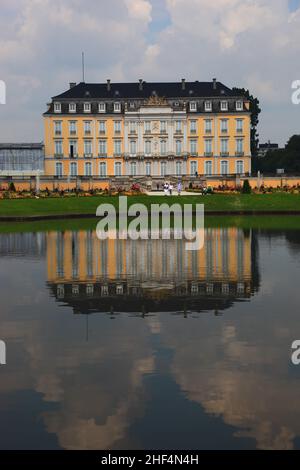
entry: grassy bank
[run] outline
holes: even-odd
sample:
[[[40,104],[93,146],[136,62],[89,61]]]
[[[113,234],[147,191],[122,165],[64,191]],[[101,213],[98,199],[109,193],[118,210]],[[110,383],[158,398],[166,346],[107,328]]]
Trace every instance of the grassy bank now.
[[[279,216],[264,217],[262,216],[205,216],[205,228],[221,228],[237,227],[243,229],[272,230],[300,230],[300,216],[293,216],[287,215],[283,217]],[[49,220],[30,222],[0,222],[0,233],[34,232],[57,231],[64,231],[95,230],[97,225],[98,219],[94,218],[88,219],[74,219],[65,220]]]
[[[143,203],[148,207],[152,204],[161,204],[166,202],[170,205],[174,203],[185,204],[205,203],[205,212],[234,212],[238,213],[251,211],[258,212],[262,212],[267,211],[272,212],[281,211],[285,212],[294,211],[300,211],[300,195],[296,194],[275,193],[266,195],[225,195],[217,194],[209,196],[199,196],[195,195],[178,197],[150,196],[133,196],[128,198],[129,205],[136,203]],[[0,201],[0,217],[18,217],[64,215],[89,214],[94,215],[98,206],[102,203],[110,203],[118,208],[118,197],[108,196],[100,196],[96,197],[53,198],[43,199],[9,199]]]

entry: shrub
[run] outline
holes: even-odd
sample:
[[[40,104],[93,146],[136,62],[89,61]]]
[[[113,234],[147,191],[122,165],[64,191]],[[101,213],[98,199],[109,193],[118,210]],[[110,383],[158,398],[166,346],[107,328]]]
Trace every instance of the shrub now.
[[[243,184],[242,190],[242,194],[251,194],[252,190],[250,185],[249,180],[245,180]]]
[[[10,182],[9,187],[8,191],[9,190],[11,192],[16,192],[16,190],[15,186],[13,182]]]

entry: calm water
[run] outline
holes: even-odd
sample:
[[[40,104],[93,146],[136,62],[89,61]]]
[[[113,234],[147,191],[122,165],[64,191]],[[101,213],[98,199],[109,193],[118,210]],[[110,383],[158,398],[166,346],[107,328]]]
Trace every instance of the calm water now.
[[[0,366],[0,448],[5,449],[149,449],[300,448],[300,367],[291,366],[291,343],[300,337],[300,231],[275,232],[220,228],[207,230],[205,247],[201,252],[187,253],[181,241],[119,241],[99,242],[93,231],[8,234],[0,234],[0,338],[7,344],[7,366]]]

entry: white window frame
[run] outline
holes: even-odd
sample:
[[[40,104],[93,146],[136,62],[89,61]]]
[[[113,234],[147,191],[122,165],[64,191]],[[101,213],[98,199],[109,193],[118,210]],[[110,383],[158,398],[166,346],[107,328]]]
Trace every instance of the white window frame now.
[[[92,133],[92,121],[84,121],[84,134],[87,135],[91,135]]]
[[[205,119],[205,134],[211,134],[212,132],[212,119]]]
[[[212,101],[205,101],[205,112],[212,112]]]
[[[121,103],[119,102],[115,102],[114,105],[114,112],[116,113],[120,113],[121,111]]]
[[[69,113],[76,113],[77,107],[76,108],[76,103],[72,102],[73,103],[69,103]]]
[[[229,173],[229,164],[228,160],[221,160],[220,165],[220,174],[223,176],[227,176]],[[223,166],[226,166],[226,172],[223,172]]]
[[[115,162],[114,165],[114,172],[115,176],[122,176],[122,163],[120,162]],[[118,167],[118,172],[117,170]],[[120,168],[120,172],[119,170]]]
[[[145,165],[145,172],[146,176],[151,176],[152,169],[152,165],[151,162],[146,162]]]
[[[190,112],[196,112],[197,110],[197,102],[193,101],[191,101],[190,104],[189,108]]]
[[[99,121],[99,134],[106,134],[106,121]],[[103,129],[100,128],[103,127]]]
[[[162,177],[166,176],[167,172],[167,163],[164,161],[163,160],[160,164],[160,172]]]
[[[221,101],[221,111],[227,112],[228,110],[228,101]]]
[[[84,113],[91,113],[91,103],[89,102],[84,102],[84,106],[83,107]]]
[[[167,155],[167,141],[166,139],[162,139],[160,142],[160,151],[161,155]]]
[[[197,139],[191,139],[190,142],[190,153],[191,155],[195,155],[197,152]],[[194,151],[193,149],[194,147]]]
[[[190,133],[193,134],[197,133],[197,120],[190,120]]]
[[[205,139],[205,153],[208,154],[212,154],[213,152],[213,141],[210,137],[210,139]]]
[[[61,162],[56,162],[55,167],[55,173],[56,177],[62,177],[63,175],[63,166]],[[58,171],[58,168],[60,168],[60,171]]]
[[[103,139],[99,139],[98,148],[98,152],[99,156],[103,156],[107,155],[107,141]],[[103,152],[101,149],[102,147],[104,150]]]
[[[243,111],[243,101],[240,100],[236,102],[236,111]]]
[[[137,176],[137,166],[136,162],[131,162],[130,165],[130,176]]]
[[[62,121],[54,121],[54,134],[57,135],[61,135],[62,133]]]
[[[69,134],[72,135],[77,135],[77,121],[69,121]]]
[[[145,140],[145,154],[146,156],[150,156],[152,152],[152,144],[151,140]]]
[[[54,113],[58,113],[57,114],[61,113],[61,103],[59,102],[54,102]]]
[[[236,174],[241,174],[241,175],[245,173],[244,168],[245,167],[244,162],[243,160],[237,160],[236,163]],[[239,169],[238,167],[240,166],[241,164],[242,170],[243,171],[238,171]]]
[[[70,165],[70,177],[77,177],[78,175],[78,167],[77,162],[71,162]],[[76,168],[75,174],[73,174],[72,168]]]
[[[145,121],[144,125],[144,129],[145,133],[151,133],[151,121]]]
[[[63,141],[61,140],[55,140],[55,155],[63,155]],[[58,152],[57,151],[57,146],[60,145],[60,150],[62,151]]]
[[[175,168],[176,176],[182,176],[182,170],[183,166],[181,161],[176,161]]]
[[[118,139],[116,140],[114,140],[114,155],[121,155],[122,151],[122,141]]]
[[[179,156],[182,154],[182,140],[177,139],[175,143],[175,153],[178,157]],[[178,151],[179,149],[180,147],[180,151]]]
[[[93,152],[93,141],[90,139],[85,139],[84,142],[84,154],[85,156],[89,155],[92,156]],[[90,146],[90,150],[92,151],[88,152],[86,150],[88,143]]]
[[[117,120],[119,121],[114,121],[114,133],[116,134],[120,134],[121,132],[121,121]]]
[[[213,174],[213,164],[212,160],[206,160],[204,163],[204,172],[205,176],[212,176]],[[208,168],[209,166],[209,170],[208,172]]]
[[[222,138],[220,142],[220,148],[221,154],[227,154],[229,150],[229,139],[227,138]]]
[[[106,111],[106,103],[104,102],[99,102],[98,105],[98,112],[101,113],[105,113]]]
[[[193,159],[190,163],[190,169],[191,175],[193,175],[194,176],[197,172],[198,174],[198,162],[194,160]]]
[[[167,129],[167,121],[163,120],[161,121],[160,122],[160,132],[162,133],[166,133]]]
[[[93,170],[92,163],[90,162],[85,162],[84,167],[85,176],[89,177],[93,175]],[[90,171],[87,171],[87,168],[90,168]]]
[[[106,162],[100,162],[99,165],[99,176],[105,178],[103,177],[107,177],[107,166]],[[105,169],[104,170],[104,171],[101,170]]]
[[[69,154],[71,154],[71,146],[73,146],[73,151],[74,157],[76,157],[78,153],[78,144],[77,140],[74,140],[70,139],[69,142]]]
[[[220,125],[221,133],[224,134],[228,133],[229,131],[228,119],[221,119],[220,121]]]
[[[130,140],[129,143],[130,155],[135,156],[137,152],[137,141],[135,140]],[[134,149],[134,151],[131,150]]]

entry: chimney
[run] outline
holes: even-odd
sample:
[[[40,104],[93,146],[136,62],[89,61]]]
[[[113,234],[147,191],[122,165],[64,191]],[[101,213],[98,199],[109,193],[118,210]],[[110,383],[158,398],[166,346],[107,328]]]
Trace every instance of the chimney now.
[[[70,89],[74,88],[76,86],[76,82],[70,82],[69,85]]]
[[[111,89],[111,81],[109,78],[107,81],[107,91],[110,91]]]
[[[185,90],[186,88],[186,82],[185,84],[186,80],[184,78],[181,80],[182,86],[182,90]]]
[[[143,89],[143,79],[139,79],[139,90],[142,91]]]
[[[213,90],[217,90],[217,79],[215,78],[213,78]]]

